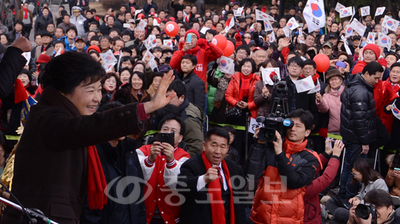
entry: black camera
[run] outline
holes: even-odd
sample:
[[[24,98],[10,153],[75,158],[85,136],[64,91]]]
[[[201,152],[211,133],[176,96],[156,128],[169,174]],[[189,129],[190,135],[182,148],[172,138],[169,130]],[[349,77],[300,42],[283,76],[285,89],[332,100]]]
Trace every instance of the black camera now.
[[[264,123],[265,127],[261,128],[258,136],[260,141],[271,142],[276,141],[276,138],[275,131],[277,131],[282,135],[280,136],[284,136],[286,128],[289,128],[293,126],[293,120],[289,118],[276,117],[270,116],[266,118],[261,116],[257,117],[256,121],[260,123]]]
[[[260,123],[264,123],[264,127],[260,129],[259,138],[260,141],[272,142],[276,140],[275,130],[279,132],[283,138],[285,134],[285,128],[289,128],[293,126],[293,120],[288,118],[289,110],[287,96],[288,89],[285,81],[279,81],[275,75],[273,78],[274,82],[274,86],[272,94],[271,103],[269,114],[267,118],[263,117],[259,117],[255,120]]]
[[[370,214],[372,214],[372,218],[371,223],[375,223],[376,217],[377,219],[376,207],[374,206],[370,203],[366,203],[364,204],[360,204],[356,207],[355,212],[357,216],[358,217],[359,217],[366,220],[368,219]]]

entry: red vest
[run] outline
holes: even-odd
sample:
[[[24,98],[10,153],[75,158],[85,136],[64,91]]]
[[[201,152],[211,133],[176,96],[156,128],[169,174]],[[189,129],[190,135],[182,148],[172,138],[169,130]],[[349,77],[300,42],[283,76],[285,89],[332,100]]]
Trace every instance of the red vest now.
[[[180,205],[174,206],[170,205],[178,204],[182,202],[176,190],[172,190],[167,186],[165,185],[164,176],[164,171],[167,161],[166,157],[163,154],[162,156],[158,156],[154,162],[154,169],[150,178],[147,182],[152,188],[145,186],[144,195],[148,197],[145,200],[145,204],[147,219],[147,223],[150,223],[157,205],[162,217],[165,223],[171,224],[175,224],[179,219],[181,210]],[[190,158],[189,154],[181,148],[177,148],[174,153],[174,157],[178,162],[182,157]],[[145,145],[139,148],[145,156],[150,156],[150,149],[151,145]]]

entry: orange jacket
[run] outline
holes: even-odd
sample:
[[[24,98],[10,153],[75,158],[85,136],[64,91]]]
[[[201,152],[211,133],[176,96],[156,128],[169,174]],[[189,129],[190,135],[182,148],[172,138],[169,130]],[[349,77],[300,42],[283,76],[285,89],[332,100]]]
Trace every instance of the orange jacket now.
[[[228,103],[232,106],[235,106],[237,102],[241,102],[240,95],[240,75],[241,71],[233,75],[232,78],[229,84],[225,93],[225,98]],[[248,97],[248,109],[250,110],[251,116],[251,117],[256,118],[257,116],[258,106],[255,104],[254,99],[254,95],[256,84],[260,77],[254,74],[249,74],[254,76],[250,82],[250,85]]]

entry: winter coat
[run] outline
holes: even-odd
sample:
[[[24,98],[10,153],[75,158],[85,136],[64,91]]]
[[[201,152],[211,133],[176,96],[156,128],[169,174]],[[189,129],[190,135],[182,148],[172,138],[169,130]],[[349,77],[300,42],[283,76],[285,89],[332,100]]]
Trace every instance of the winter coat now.
[[[232,78],[225,93],[225,98],[228,103],[232,106],[236,106],[236,103],[241,101],[243,99],[240,99],[241,72],[239,72],[233,75]],[[257,112],[258,106],[255,104],[254,99],[254,95],[257,81],[261,78],[260,77],[255,75],[253,72],[251,75],[253,76],[250,82],[248,97],[247,104],[248,102],[248,108],[250,112],[252,118],[256,118],[257,116]]]
[[[262,116],[267,117],[269,113],[270,108],[270,104],[273,90],[273,86],[268,85],[266,86],[269,92],[268,96],[266,96],[266,97],[262,95],[262,90],[265,85],[264,81],[260,79],[260,80],[257,81],[254,96],[254,101],[255,103],[258,107],[257,117],[260,116]]]
[[[132,183],[134,179],[128,179],[131,178],[136,178],[143,179],[143,175],[138,156],[135,150],[137,147],[135,141],[129,138],[120,141],[116,147],[112,147],[110,143],[107,142],[96,146],[107,183],[113,182],[117,178],[122,178],[112,184],[108,190],[110,197],[102,210],[90,210],[87,206],[87,200],[82,213],[80,223],[84,224],[99,223],[140,224],[146,224],[146,214],[143,194],[145,186],[144,182],[135,183],[135,185],[131,184],[127,185],[125,191],[121,196],[126,197],[125,200],[132,194],[139,193],[137,197],[132,197],[132,203],[125,204],[118,194],[119,192],[118,187],[124,186],[127,183],[123,181],[126,179],[128,183]],[[110,199],[111,197],[120,199],[122,203]]]
[[[341,104],[340,97],[345,88],[346,87],[342,85],[339,89],[338,91],[332,90],[332,89],[327,93],[325,93],[322,97],[321,103],[316,100],[316,104],[320,113],[325,113],[329,112],[329,119],[328,132],[340,132],[340,111],[342,103]]]
[[[16,31],[14,30],[12,31],[11,31],[6,34],[8,39],[10,42],[14,42],[17,38]],[[18,35],[21,35],[28,39],[29,39],[29,34],[23,30],[22,30],[20,34]]]
[[[190,54],[196,56],[197,60],[197,64],[195,68],[194,73],[200,77],[204,81],[205,85],[205,91],[207,91],[207,66],[209,62],[214,61],[223,55],[223,51],[218,47],[212,43],[208,43],[205,39],[200,38],[197,42],[197,46],[187,51],[179,50],[174,53],[172,59],[171,57],[170,65],[172,69],[177,69],[181,73],[180,66],[182,57],[186,54]],[[179,48],[182,49],[183,45]]]
[[[23,68],[26,62],[26,60],[22,55],[23,51],[20,49],[16,47],[11,46],[6,49],[6,51],[0,63],[0,70],[2,75],[0,75],[0,99],[2,99],[6,97],[11,93],[14,88],[14,84],[19,74]]]
[[[324,171],[322,175],[315,178],[306,188],[306,192],[304,196],[304,204],[305,208],[304,217],[304,223],[311,224],[321,224],[322,222],[320,212],[321,214],[320,199],[319,194],[329,186],[336,176],[338,169],[340,165],[340,158],[336,156],[330,156],[324,152],[325,153],[319,154],[320,161],[324,167],[328,162],[328,164]],[[321,171],[318,169],[317,174]]]
[[[178,76],[185,85],[186,89],[186,93],[185,98],[190,102],[198,106],[204,111],[205,107],[205,99],[206,101],[205,93],[204,88],[205,90],[205,85],[204,81],[199,78],[194,72],[195,71],[191,71],[186,77],[182,72],[178,74]]]
[[[301,151],[294,152],[290,154],[284,151],[276,156],[273,149],[266,147],[266,144],[257,144],[251,146],[246,170],[248,175],[254,175],[255,180],[260,180],[254,197],[254,201],[250,216],[252,221],[257,224],[266,223],[275,223],[280,224],[291,223],[302,224],[304,217],[304,201],[303,197],[306,191],[306,185],[310,183],[316,174],[317,169],[319,162],[315,155],[317,154],[311,150],[305,148]],[[283,176],[286,176],[285,180],[286,186],[282,186]]]
[[[341,101],[342,103],[340,116],[341,120],[340,133],[344,140],[357,144],[366,145],[375,140],[377,135],[376,128],[376,121],[377,117],[376,115],[374,98],[372,92],[374,87],[369,84],[361,77],[361,72],[356,75],[350,76],[344,83],[346,87],[341,96]]]
[[[186,99],[179,107],[181,113],[181,117],[185,124],[186,130],[183,136],[183,141],[187,143],[188,148],[188,152],[191,157],[203,151],[203,138],[204,134],[203,129],[203,123],[205,119],[205,114],[203,113],[201,108],[191,103]]]
[[[388,186],[386,184],[385,180],[381,178],[376,179],[378,180],[373,181],[369,181],[368,185],[365,186],[364,182],[363,184],[362,182],[361,187],[359,193],[354,197],[356,197],[361,200],[361,203],[363,203],[365,197],[368,192],[375,189],[379,189],[384,190],[387,192],[389,192]]]
[[[17,148],[16,153],[12,191],[22,204],[29,208],[38,208],[49,218],[60,223],[78,223],[87,189],[87,178],[88,155],[86,147],[118,138],[125,135],[138,132],[142,127],[142,121],[138,119],[139,114],[143,120],[144,105],[132,104],[87,116],[81,116],[75,105],[54,88],[50,86],[45,88],[39,102],[31,108],[30,114]],[[20,212],[10,207],[5,210],[0,223],[18,223]],[[33,151],[31,146],[35,146]]]
[[[46,29],[48,24],[53,23],[53,19],[49,16],[45,18],[46,17],[40,16],[39,15],[36,19],[34,30],[34,34],[36,37],[36,34],[42,34],[43,32],[47,32]]]
[[[394,99],[398,97],[397,92],[398,94],[399,88],[399,84],[398,84],[394,86],[393,85],[390,81],[390,79],[386,79],[388,80],[382,82],[381,80],[375,85],[374,86],[374,92],[375,108],[377,116],[381,119],[386,128],[389,132],[390,133],[392,133],[393,123],[394,119],[392,113],[385,113],[386,106],[391,103]]]
[[[81,15],[78,17],[77,17],[73,15],[72,15],[70,19],[70,23],[75,25],[77,29],[78,33],[77,36],[83,36],[85,33],[84,23],[86,20],[86,18],[82,15]]]

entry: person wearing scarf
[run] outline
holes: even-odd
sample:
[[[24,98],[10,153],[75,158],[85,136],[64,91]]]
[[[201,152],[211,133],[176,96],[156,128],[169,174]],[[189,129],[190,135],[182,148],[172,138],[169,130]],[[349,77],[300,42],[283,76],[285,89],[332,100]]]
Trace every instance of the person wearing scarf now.
[[[245,169],[248,176],[254,175],[254,179],[249,181],[259,180],[259,184],[255,193],[253,206],[251,210],[250,218],[253,222],[258,224],[265,223],[294,223],[298,224],[303,223],[305,206],[303,197],[305,194],[305,188],[313,179],[321,163],[316,152],[306,148],[307,142],[306,138],[310,135],[313,124],[313,117],[310,111],[306,111],[302,109],[298,109],[291,112],[289,115],[291,126],[285,129],[286,136],[284,141],[279,132],[275,130],[275,141],[266,143],[260,140],[251,147],[249,157]],[[259,131],[257,130],[255,136],[257,139]]]
[[[25,2],[19,11],[18,10],[17,16],[17,20],[19,20],[23,22],[23,30],[28,34],[29,34],[32,28],[33,20],[33,15],[28,8],[28,2]]]
[[[203,152],[192,157],[182,165],[178,179],[177,191],[183,195],[185,199],[181,208],[181,212],[180,223],[203,224],[235,224],[246,223],[245,211],[243,203],[236,203],[237,197],[244,194],[244,186],[248,183],[241,168],[234,162],[225,158],[229,147],[229,133],[221,128],[212,128],[206,134],[203,144]]]
[[[243,110],[249,109],[251,118],[257,118],[257,113],[258,107],[254,101],[254,96],[255,88],[257,81],[261,78],[255,74],[256,66],[253,59],[246,58],[242,60],[239,67],[241,71],[233,75],[232,79],[229,83],[228,87],[225,93],[225,98],[229,105],[233,107],[237,107]]]
[[[69,224],[78,223],[84,202],[87,199],[89,209],[102,209],[107,202],[106,185],[104,174],[95,145],[140,131],[143,127],[143,121],[150,118],[149,114],[169,103],[176,94],[166,97],[166,91],[173,79],[172,72],[164,76],[156,98],[150,102],[142,103],[134,103],[102,112],[95,113],[101,99],[101,86],[100,79],[106,74],[101,65],[89,55],[75,52],[67,52],[49,61],[42,77],[43,94],[37,104],[33,106],[16,150],[12,192],[24,206],[41,210],[45,216],[56,222]],[[18,223],[22,213],[8,206],[5,211],[0,223]]]

